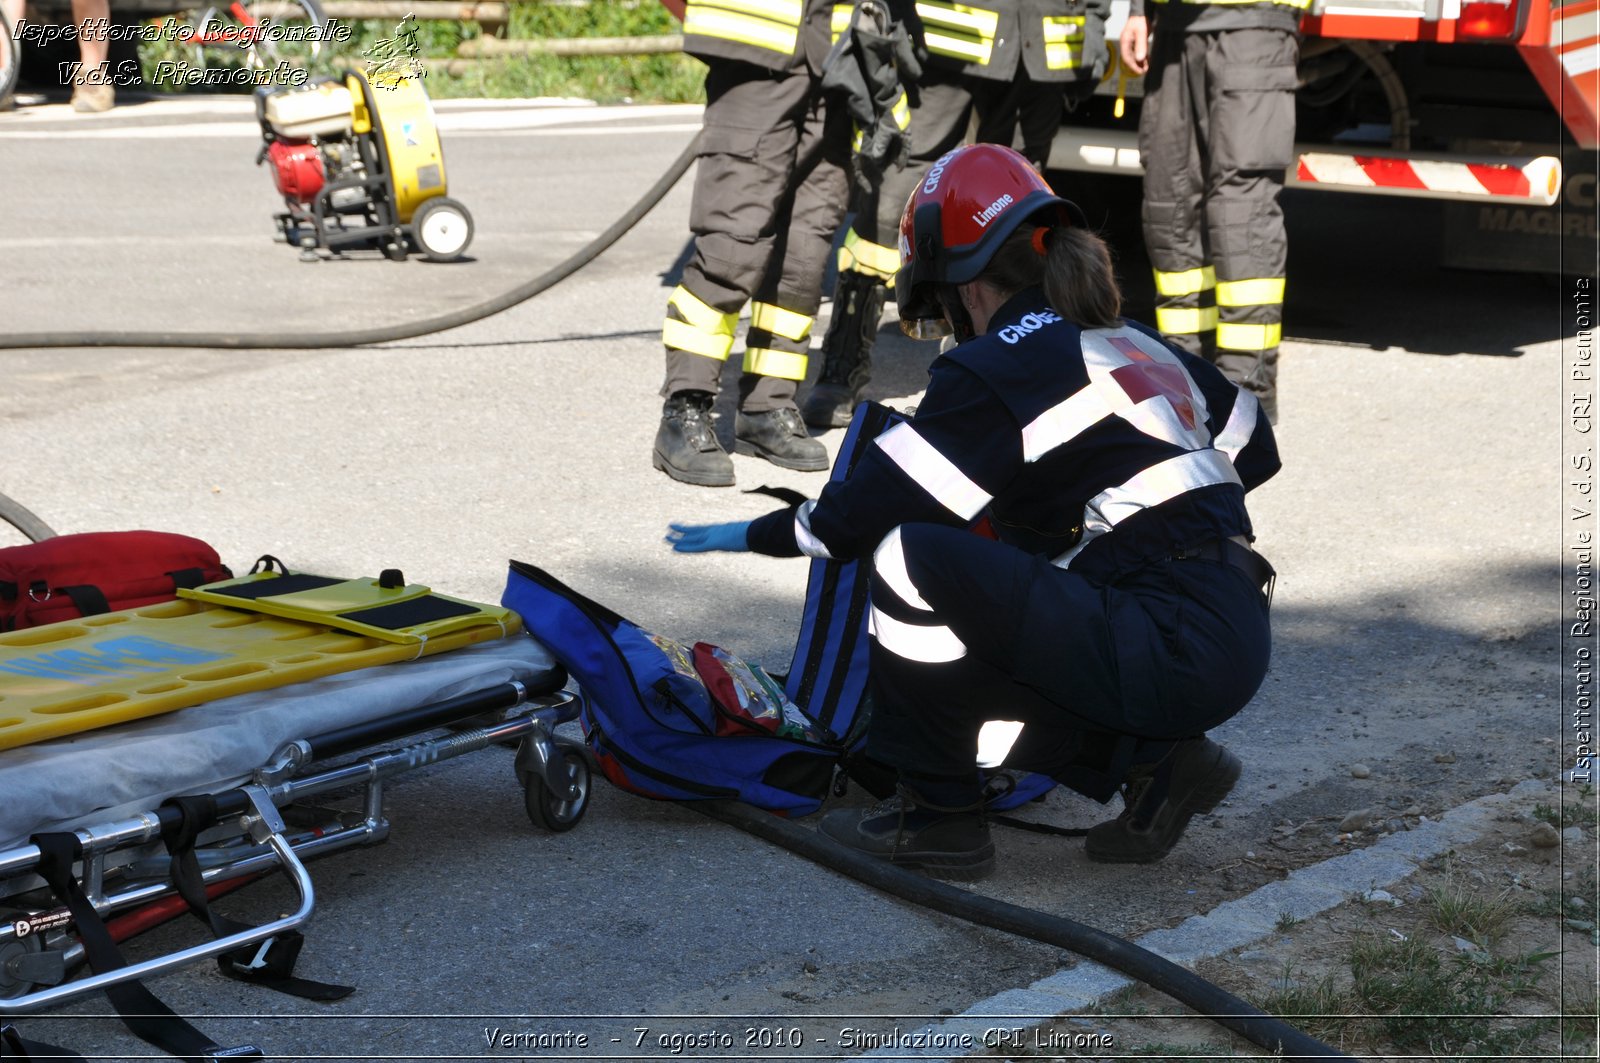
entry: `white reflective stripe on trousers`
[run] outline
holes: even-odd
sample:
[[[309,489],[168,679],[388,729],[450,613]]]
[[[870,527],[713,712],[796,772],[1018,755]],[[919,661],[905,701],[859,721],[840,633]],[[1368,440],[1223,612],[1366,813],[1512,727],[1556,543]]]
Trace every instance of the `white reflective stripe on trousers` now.
[[[967,648],[949,627],[940,625],[926,626],[905,623],[889,616],[873,605],[869,617],[869,631],[883,650],[905,659],[922,663],[948,663],[966,656]]]
[[[932,612],[932,607],[923,599],[911,580],[906,563],[900,527],[896,526],[886,537],[873,554],[874,571],[906,605],[923,612]]]
[[[1023,729],[1023,723],[1016,721],[992,720],[984,723],[978,735],[976,765],[980,768],[997,768],[1002,765]]]

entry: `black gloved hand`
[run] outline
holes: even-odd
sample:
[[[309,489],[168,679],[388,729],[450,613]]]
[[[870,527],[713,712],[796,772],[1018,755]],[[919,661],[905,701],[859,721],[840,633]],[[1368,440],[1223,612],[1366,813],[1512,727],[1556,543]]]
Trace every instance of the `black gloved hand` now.
[[[874,186],[889,167],[903,167],[909,152],[909,103],[905,88],[920,78],[922,68],[906,28],[888,21],[886,9],[865,3],[857,7],[851,22],[825,61],[822,82],[824,91],[839,94],[856,127],[855,167],[858,184]]]

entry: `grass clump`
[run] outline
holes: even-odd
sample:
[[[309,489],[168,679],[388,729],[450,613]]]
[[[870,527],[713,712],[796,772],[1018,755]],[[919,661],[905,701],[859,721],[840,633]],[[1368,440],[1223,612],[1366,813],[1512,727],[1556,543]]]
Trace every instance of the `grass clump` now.
[[[1463,938],[1486,947],[1499,941],[1519,908],[1507,893],[1486,897],[1465,885],[1448,869],[1443,881],[1428,888],[1423,897],[1431,925],[1443,933]]]
[[[1555,953],[1533,953],[1497,958],[1484,953],[1459,953],[1447,956],[1418,936],[1401,940],[1365,934],[1352,945],[1349,958],[1352,980],[1350,992],[1357,1012],[1367,1016],[1396,1048],[1439,1054],[1516,1054],[1550,1029],[1549,1019],[1521,1019],[1507,1013],[1513,997],[1533,992],[1542,978],[1542,965]]]
[[[1330,973],[1309,983],[1296,981],[1292,967],[1286,966],[1276,989],[1262,1000],[1262,1009],[1281,1017],[1320,1040],[1337,1042],[1351,1030],[1354,1000],[1348,989],[1341,986],[1335,974]]]

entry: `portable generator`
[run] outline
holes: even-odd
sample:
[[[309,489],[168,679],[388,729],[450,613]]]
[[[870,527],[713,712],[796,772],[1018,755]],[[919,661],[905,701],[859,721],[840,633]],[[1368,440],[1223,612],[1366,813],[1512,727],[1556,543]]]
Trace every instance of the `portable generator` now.
[[[347,71],[341,79],[323,79],[298,87],[261,88],[254,99],[264,142],[256,163],[268,163],[288,210],[275,216],[280,239],[301,249],[302,261],[317,261],[319,247],[337,255],[349,249],[377,249],[395,261],[404,260],[414,248],[432,262],[460,259],[473,236],[473,220],[464,205],[448,197],[443,157],[432,107],[418,77],[383,72],[370,78],[358,71]]]

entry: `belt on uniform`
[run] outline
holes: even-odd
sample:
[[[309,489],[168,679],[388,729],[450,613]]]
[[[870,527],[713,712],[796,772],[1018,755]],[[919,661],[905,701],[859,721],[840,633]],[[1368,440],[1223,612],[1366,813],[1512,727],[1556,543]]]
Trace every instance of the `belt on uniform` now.
[[[1275,570],[1262,555],[1242,545],[1233,538],[1221,538],[1196,545],[1170,555],[1172,560],[1203,559],[1225,563],[1242,571],[1266,596],[1270,604],[1276,574]]]

